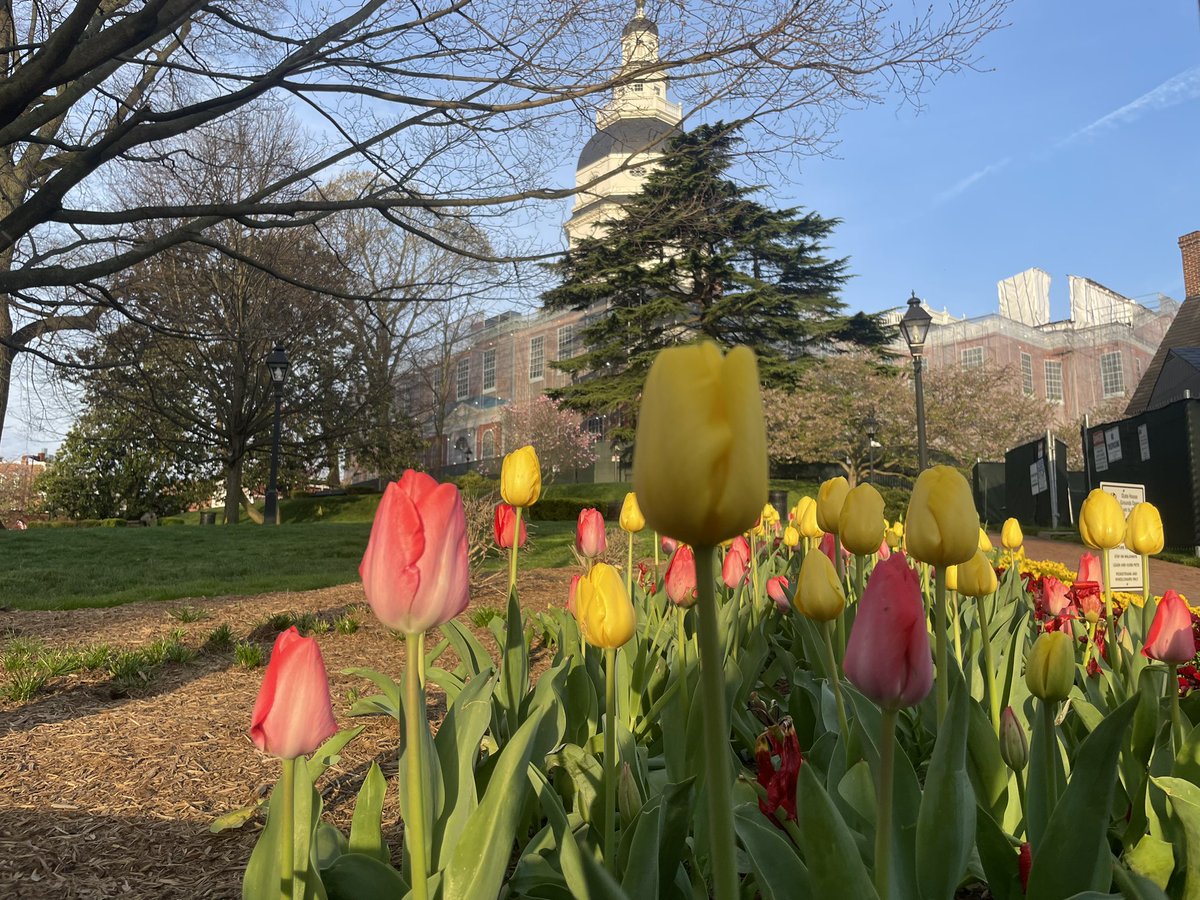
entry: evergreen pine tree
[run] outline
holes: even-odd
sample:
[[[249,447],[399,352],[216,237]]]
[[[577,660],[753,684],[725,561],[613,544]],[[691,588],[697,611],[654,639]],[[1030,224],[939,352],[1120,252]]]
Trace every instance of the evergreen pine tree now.
[[[876,316],[846,316],[837,293],[848,277],[846,260],[825,258],[823,243],[840,221],[795,208],[772,209],[753,199],[762,188],[739,186],[727,176],[738,139],[733,128],[717,122],[674,137],[666,155],[598,237],[583,239],[553,266],[562,282],[542,296],[547,309],[596,309],[579,333],[582,354],[552,364],[573,376],[573,383],[548,393],[567,406],[588,414],[615,414],[621,424],[612,430],[613,438],[629,441],[634,424],[630,416],[650,365],[659,349],[705,337],[727,348],[744,343],[757,351],[764,385],[791,387],[815,350],[840,344],[879,345],[887,339]]]

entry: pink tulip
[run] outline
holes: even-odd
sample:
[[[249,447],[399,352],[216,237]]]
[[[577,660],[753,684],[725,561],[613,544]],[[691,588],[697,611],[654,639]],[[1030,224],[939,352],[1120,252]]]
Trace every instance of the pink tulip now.
[[[843,666],[846,675],[859,690],[882,707],[891,709],[918,704],[929,692],[933,683],[933,670],[926,622],[917,574],[909,568],[904,552],[896,551],[888,560],[877,565],[867,583],[849,638]]]
[[[1169,663],[1181,664],[1190,662],[1196,655],[1197,649],[1191,613],[1183,599],[1173,590],[1167,590],[1159,602],[1142,653],[1146,657]]]
[[[664,554],[669,556],[671,554],[680,546],[678,541],[673,538],[664,535],[661,539],[661,548]]]
[[[449,621],[465,609],[469,599],[469,573],[465,516],[457,487],[451,484],[440,484],[428,475],[407,470],[399,481],[388,485],[376,514],[368,546],[359,570],[367,600],[378,619],[388,627],[409,634],[420,633]]]
[[[582,577],[581,573],[576,573],[572,578],[569,586],[569,590],[567,602],[567,608],[571,615],[575,617],[576,609],[576,601],[578,585]]]
[[[878,551],[878,560],[882,562],[890,558],[892,552],[885,539],[881,544]]]
[[[282,759],[294,759],[315,750],[337,730],[331,704],[327,675],[321,652],[315,639],[302,637],[294,626],[277,636],[253,711],[250,732],[254,744],[262,751]]]
[[[496,545],[501,549],[511,549],[514,529],[515,510],[510,504],[501,503],[496,506],[494,514],[494,534]],[[518,548],[524,547],[527,539],[526,520],[522,518],[519,531]]]
[[[1071,602],[1066,585],[1053,576],[1047,575],[1042,578],[1042,601],[1047,613],[1056,617],[1069,613]]]
[[[671,559],[664,577],[666,593],[671,601],[677,606],[688,608],[695,604],[698,596],[697,585],[697,577],[693,550],[690,546],[680,545]]]
[[[1103,592],[1103,584],[1101,560],[1097,555],[1090,553],[1085,553],[1080,558],[1079,566],[1076,581],[1095,583]]]
[[[750,563],[750,550],[749,545],[744,536],[739,535],[733,541],[725,556],[722,566],[722,578],[725,585],[730,588],[734,588],[744,580]]]
[[[776,576],[768,579],[766,585],[767,595],[774,601],[781,612],[788,612],[790,609],[790,602],[787,596],[786,591],[789,585],[788,579],[784,576]]]
[[[834,553],[835,543],[835,538],[834,534],[826,532],[823,536],[820,542],[819,549],[834,563],[835,567],[837,565]],[[843,546],[842,551],[842,557],[844,562],[850,560],[851,554]]]
[[[602,556],[606,548],[605,522],[600,512],[594,508],[587,508],[580,511],[578,519],[575,546],[578,553],[583,557],[594,560]]]

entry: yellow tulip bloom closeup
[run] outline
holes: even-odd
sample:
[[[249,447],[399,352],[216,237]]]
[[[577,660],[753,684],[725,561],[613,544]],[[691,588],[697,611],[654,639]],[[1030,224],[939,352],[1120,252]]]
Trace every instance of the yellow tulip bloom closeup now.
[[[816,522],[823,532],[836,534],[838,530],[841,511],[850,490],[846,477],[839,476],[827,480],[820,485],[816,502]]]
[[[535,504],[539,498],[541,489],[541,477],[540,462],[533,446],[527,445],[506,455],[503,461],[501,473],[501,496],[506,503],[514,507],[529,507]]]
[[[981,525],[979,532],[978,549],[984,553],[991,553],[994,549],[989,537]]]
[[[782,544],[790,549],[798,546],[801,537],[800,533],[796,527],[789,525],[784,531],[782,537]]]
[[[816,539],[822,536],[823,532],[818,523],[816,514],[817,506],[816,502],[812,497],[804,495],[797,505],[797,526],[802,536],[811,539]]]
[[[807,554],[800,569],[798,587],[792,599],[793,607],[801,614],[816,621],[828,621],[838,618],[846,605],[845,595],[833,564],[824,553],[815,551]]]
[[[1111,494],[1098,488],[1092,490],[1082,504],[1079,516],[1079,527],[1081,538],[1087,546],[1093,549],[1114,549],[1124,541],[1126,526],[1125,517],[1118,500]]]
[[[958,566],[945,566],[945,586],[948,591],[958,591]]]
[[[615,649],[625,644],[635,633],[636,619],[635,610],[625,587],[624,580],[619,570],[605,563],[594,563],[590,572],[581,578],[576,589],[576,618],[585,641],[595,647],[607,649]]]
[[[1135,505],[1131,510],[1127,519],[1124,543],[1127,549],[1139,555],[1152,555],[1162,552],[1164,545],[1164,534],[1160,513],[1152,503],[1143,502]]]
[[[1021,547],[1023,543],[1023,534],[1019,522],[1014,518],[1010,517],[1003,523],[1001,534],[1001,544],[1004,549],[1011,551],[1015,550]]]
[[[628,492],[624,499],[619,518],[619,525],[625,531],[632,534],[642,531],[645,527],[645,518],[639,506],[635,492]]]
[[[905,527],[905,540],[909,553],[919,560],[939,568],[968,562],[978,549],[979,520],[969,484],[957,469],[947,466],[935,466],[922,472],[915,483],[908,508]]]
[[[1067,699],[1074,682],[1075,668],[1074,643],[1070,635],[1062,631],[1042,633],[1034,642],[1027,657],[1025,679],[1031,694],[1044,701],[1055,702]]]
[[[838,531],[843,547],[853,554],[866,555],[877,552],[884,539],[886,522],[883,515],[884,501],[881,495],[872,485],[864,483],[857,486],[847,493],[840,512],[838,522]]]
[[[647,523],[657,531],[697,547],[712,547],[755,526],[768,497],[768,468],[765,429],[756,357],[749,348],[738,346],[724,356],[715,343],[706,342],[660,351],[647,376],[639,412],[634,461],[634,487]]]
[[[985,597],[995,592],[998,586],[998,579],[990,561],[983,551],[977,549],[975,554],[968,562],[957,565],[957,590],[963,595],[973,597]]]

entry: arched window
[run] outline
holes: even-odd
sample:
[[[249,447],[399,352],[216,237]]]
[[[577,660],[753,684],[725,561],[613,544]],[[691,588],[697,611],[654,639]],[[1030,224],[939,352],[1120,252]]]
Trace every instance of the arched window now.
[[[481,444],[480,459],[489,459],[495,457],[495,436],[493,431],[489,429],[483,433]]]

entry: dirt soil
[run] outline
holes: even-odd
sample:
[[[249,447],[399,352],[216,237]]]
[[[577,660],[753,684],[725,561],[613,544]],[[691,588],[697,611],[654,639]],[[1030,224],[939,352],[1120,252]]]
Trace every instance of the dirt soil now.
[[[27,703],[0,702],[0,898],[239,898],[242,872],[262,823],[257,817],[239,829],[211,834],[212,820],[264,797],[278,776],[279,762],[258,752],[248,736],[249,718],[265,670],[240,667],[233,654],[207,651],[186,664],[164,664],[144,687],[124,693],[116,689],[105,671],[54,678]],[[188,601],[209,617],[185,625],[169,614],[182,603],[134,603],[112,608],[55,612],[0,611],[0,637],[31,637],[51,647],[80,648],[100,642],[131,650],[182,629],[187,646],[198,650],[214,627],[227,622],[242,641],[252,634],[268,649],[275,636],[261,625],[273,612],[314,612],[331,619],[350,609],[362,626],[349,636],[332,630],[317,635],[331,678],[335,714],[340,726],[367,725],[319,783],[328,818],[347,832],[355,794],[373,759],[390,776],[396,773],[396,734],[391,720],[347,716],[355,695],[376,693],[370,682],[340,672],[355,665],[374,668],[400,679],[404,645],[372,618],[358,584],[319,590]],[[564,604],[571,572],[564,569],[522,572],[519,585],[523,610],[538,611]],[[471,608],[504,606],[503,583],[495,580],[474,592]],[[384,810],[385,833],[395,851],[401,841],[398,809],[393,791]],[[428,716],[436,724],[444,713],[444,696],[431,685]],[[487,629],[478,629],[487,647],[494,647]],[[457,665],[449,651],[442,665]]]

